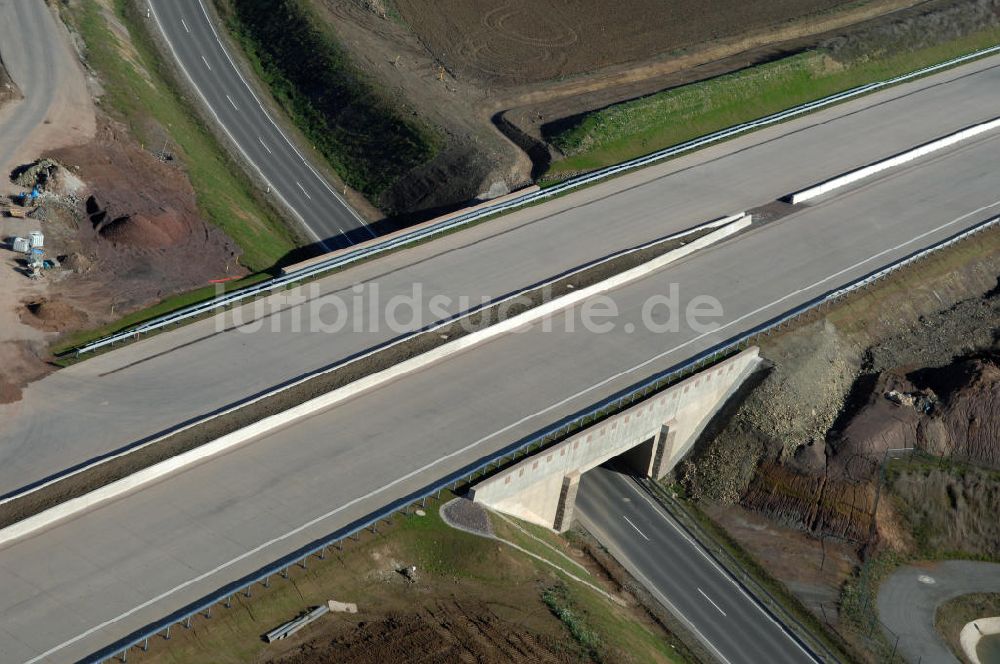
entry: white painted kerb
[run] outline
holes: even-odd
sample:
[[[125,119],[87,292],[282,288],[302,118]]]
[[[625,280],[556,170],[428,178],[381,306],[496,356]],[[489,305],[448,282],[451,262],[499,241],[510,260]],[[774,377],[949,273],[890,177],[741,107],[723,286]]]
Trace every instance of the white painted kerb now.
[[[906,163],[1000,127],[1000,117],[988,122],[976,125],[936,140],[895,156],[845,174],[791,195],[790,202],[796,204],[809,200],[834,190],[883,171]]]
[[[482,330],[471,333],[422,354],[233,432],[193,449],[139,471],[86,494],[67,501],[0,530],[0,546],[32,534],[63,520],[198,463],[320,411],[336,405],[405,375],[518,328],[538,321],[556,312],[573,306],[589,298],[643,278],[684,257],[736,233],[752,223],[751,217],[744,214],[736,220],[685,245],[613,277],[548,302]]]
[[[967,623],[960,632],[959,640],[964,654],[973,664],[981,664],[977,652],[978,641],[984,636],[988,636],[996,634],[1000,634],[1000,617],[992,617],[980,619]]]

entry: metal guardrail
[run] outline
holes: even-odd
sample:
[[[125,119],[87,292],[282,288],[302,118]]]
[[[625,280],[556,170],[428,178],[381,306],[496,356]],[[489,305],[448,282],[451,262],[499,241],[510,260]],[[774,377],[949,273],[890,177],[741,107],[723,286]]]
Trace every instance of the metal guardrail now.
[[[801,316],[867,287],[901,269],[1000,223],[1000,216],[995,216],[921,250],[912,253],[849,284],[822,294],[742,334],[720,343],[684,362],[604,400],[588,409],[554,424],[529,438],[518,441],[406,496],[397,499],[375,512],[310,543],[190,604],[104,648],[83,660],[87,662],[102,662],[119,655],[123,660],[130,649],[138,647],[146,651],[150,638],[178,623],[189,625],[192,618],[202,614],[210,615],[212,607],[220,602],[230,606],[233,595],[242,592],[249,598],[252,587],[258,583],[269,586],[270,577],[287,572],[288,568],[296,564],[304,566],[311,556],[325,557],[327,549],[368,529],[376,530],[378,523],[400,512],[404,513],[413,505],[493,471],[508,462],[553,444],[571,433],[619,411],[718,360],[744,348],[763,335],[768,335]]]
[[[638,168],[723,140],[883,88],[910,80],[975,59],[1000,52],[1000,45],[978,51],[890,79],[864,85],[786,110],[709,134],[650,154],[568,180],[557,185],[493,206],[488,206],[382,242],[350,252],[288,275],[277,277],[262,283],[232,292],[202,303],[183,308],[74,349],[77,356],[117,343],[135,339],[144,334],[265,294],[279,290],[290,284],[330,271],[341,268],[364,259],[414,243],[474,222],[480,219],[546,199],[627,171]]]

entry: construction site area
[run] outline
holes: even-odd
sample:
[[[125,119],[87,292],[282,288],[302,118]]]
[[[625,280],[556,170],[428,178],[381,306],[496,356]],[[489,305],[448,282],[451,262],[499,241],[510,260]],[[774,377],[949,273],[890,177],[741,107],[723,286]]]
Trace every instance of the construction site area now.
[[[824,67],[837,71],[880,56],[892,49],[927,47],[998,24],[996,2],[960,0],[901,0],[778,2],[654,2],[635,0],[613,6],[586,0],[567,2],[442,3],[419,0],[307,0],[312,14],[324,21],[321,31],[347,52],[379,96],[389,99],[394,107],[411,110],[437,139],[437,150],[372,202],[388,212],[415,216],[470,200],[493,197],[545,177],[554,165],[568,156],[561,137],[593,112],[630,100],[806,52],[820,51],[829,57]],[[665,146],[653,143],[618,154],[618,161]],[[638,123],[628,129],[638,135],[650,129]],[[712,106],[706,101],[700,112],[711,116]],[[216,0],[224,15],[231,2]],[[558,178],[574,173],[559,169]]]
[[[286,33],[328,45],[333,78],[350,72],[342,93],[356,126],[393,129],[383,135],[348,134],[324,145],[319,114],[292,112],[279,118],[336,173],[327,189],[373,220],[405,226],[532,184],[542,185],[657,149],[665,139],[712,128],[677,118],[707,115],[724,126],[741,122],[742,94],[792,59],[808,83],[870,65],[903,43],[941,60],[937,47],[1000,34],[1000,0],[767,0],[655,1],[539,0],[213,0],[207,9],[242,66],[258,74],[282,107],[307,94],[280,76],[283,64],[258,49],[286,24],[259,20],[278,5],[300,30]],[[763,362],[704,429],[690,453],[654,487],[709,533],[801,623],[846,661],[882,662],[897,655],[877,608],[880,584],[898,568],[955,558],[1000,562],[1000,231],[995,227],[950,246],[757,339]],[[0,403],[19,416],[24,388],[59,367],[54,350],[86,334],[123,329],[130,320],[198,301],[222,288],[275,274],[313,243],[208,123],[163,57],[144,3],[130,0],[54,0],[44,4],[50,32],[25,41],[45,45],[36,53],[12,53],[0,28]],[[458,501],[445,487],[441,501],[419,498],[370,528],[284,568],[281,580],[237,586],[213,621],[189,613],[169,644],[143,657],[153,662],[506,662],[707,662],[699,639],[580,526],[563,535]],[[720,96],[695,88],[681,104],[657,95],[757,68],[757,78]],[[791,202],[770,199],[753,233],[791,213]],[[53,75],[51,96],[29,89],[40,60]],[[461,341],[450,327],[421,329],[436,344]],[[387,369],[411,350],[385,341]],[[371,450],[409,459],[371,432]],[[209,426],[196,434],[213,441],[233,431]],[[590,287],[575,271],[566,291]]]

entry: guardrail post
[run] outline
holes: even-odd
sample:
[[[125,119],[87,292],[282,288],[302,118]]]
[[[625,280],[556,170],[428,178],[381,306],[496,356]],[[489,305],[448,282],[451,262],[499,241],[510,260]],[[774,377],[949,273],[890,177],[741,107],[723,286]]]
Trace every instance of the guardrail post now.
[[[269,588],[270,586],[270,577],[269,575],[265,577],[263,584],[264,588]]]
[[[302,569],[307,569],[307,565],[306,563],[307,557],[303,557],[298,563]]]
[[[245,588],[244,592],[244,596],[249,599],[252,595],[251,590],[251,585],[249,585]]]
[[[142,648],[143,653],[144,652],[148,652],[149,646],[149,639],[147,636],[144,640]]]
[[[191,625],[191,617],[189,616],[185,619],[184,624],[184,628],[186,629],[190,629]]]
[[[231,609],[232,605],[232,595],[228,595],[226,599],[225,606],[227,609]]]
[[[170,640],[170,635],[171,625],[168,625],[165,630],[164,640]]]
[[[120,661],[124,663],[127,662],[127,649],[122,651],[119,657]]]
[[[426,496],[421,499],[421,506],[422,508],[426,507],[426,502],[427,498]]]
[[[288,579],[288,569],[287,567],[283,569],[282,570],[280,574],[281,574],[282,578],[287,579]]]
[[[205,617],[207,619],[211,619],[212,615],[212,607],[213,606],[209,605],[206,610]]]
[[[318,556],[320,560],[325,560],[326,556],[326,548],[327,547],[323,546],[320,551],[320,552]]]

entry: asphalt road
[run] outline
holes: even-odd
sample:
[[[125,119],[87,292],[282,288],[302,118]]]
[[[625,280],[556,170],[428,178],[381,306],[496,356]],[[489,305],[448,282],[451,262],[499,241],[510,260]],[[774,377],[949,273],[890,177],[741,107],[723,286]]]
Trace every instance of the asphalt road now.
[[[308,321],[321,313],[332,296],[350,299],[355,283],[379,287],[382,303],[419,285],[425,293],[451,296],[450,312],[463,310],[462,296],[472,303],[504,294],[619,250],[734,212],[765,204],[785,194],[996,115],[1000,102],[1000,58],[992,58],[842,105],[643,170],[362,265],[317,282],[317,296],[255,316],[250,308],[238,310],[243,321],[262,321],[262,329],[218,323],[219,318],[197,323],[64,369],[28,387],[21,402],[0,407],[0,494],[4,494],[68,467],[152,435],[394,338],[396,334],[385,326],[353,328],[360,318],[352,315],[349,327],[336,335],[308,328],[294,331],[294,318]],[[769,233],[729,254],[728,262],[705,266],[706,276],[725,292],[729,267],[787,270],[790,283],[797,268],[808,268],[826,235],[832,235],[830,249],[855,240],[854,252],[865,245],[852,232],[859,227],[877,243],[913,237],[910,225],[886,214],[909,213],[909,194],[942,193],[926,205],[925,221],[947,220],[985,200],[995,182],[981,182],[996,170],[991,155],[976,152],[979,165],[960,159],[958,170],[934,170],[928,187],[919,181],[909,190],[851,208],[813,208],[813,223],[785,236]],[[784,262],[759,264],[745,260],[777,254]],[[693,285],[705,282],[701,275],[687,275]],[[959,171],[967,181],[951,186]],[[424,322],[432,320],[424,300]],[[365,303],[363,318],[372,313]]]
[[[882,624],[878,628],[882,629],[889,643],[897,645],[897,651],[905,660],[914,664],[950,664],[958,661],[935,629],[935,614],[939,605],[958,596],[974,593],[1000,592],[1000,564],[983,562],[955,560],[901,567],[880,584],[877,600],[878,613]]]
[[[596,467],[582,476],[577,496],[576,513],[581,522],[661,603],[687,625],[689,630],[724,664],[741,664],[811,662],[815,660],[790,636],[694,541],[685,533],[675,520],[628,476],[604,467]]]
[[[200,96],[204,104],[245,158],[296,217],[313,238],[331,249],[350,245],[376,236],[366,224],[296,148],[272,119],[235,64],[219,36],[202,0],[148,0],[151,11],[150,19],[165,38],[178,65]]]
[[[46,114],[54,99],[58,83],[54,57],[44,45],[54,37],[56,43],[61,43],[55,35],[54,21],[44,4],[35,2],[27,3],[9,0],[0,4],[0,12],[9,19],[0,23],[0,39],[9,44],[22,42],[25,49],[4,48],[2,53],[7,70],[18,85],[30,89],[22,91],[26,98],[12,112],[6,111],[0,122],[0,133],[5,139],[0,151],[0,164],[7,164],[18,149],[18,143],[11,138],[28,136],[33,129],[44,121]]]
[[[1000,212],[1000,175],[995,168],[999,133],[863,184],[687,258],[646,279],[613,291],[612,300],[619,311],[609,331],[592,334],[559,319],[551,326],[534,325],[451,358],[365,394],[0,551],[0,647],[13,661],[64,660],[81,656],[265,564],[591,404],[796,305]],[[717,298],[724,312],[717,329],[705,333],[686,328],[666,333],[653,327],[664,319],[641,313],[651,298],[667,293],[676,283],[682,304],[701,294]]]
[[[0,0],[0,54],[9,73],[23,94],[23,99],[9,102],[0,109],[0,168],[5,174],[14,168],[38,158],[40,151],[88,141],[94,132],[94,116],[80,63],[71,47],[65,27],[60,23],[55,10],[43,2],[24,2],[20,0]],[[19,187],[10,183],[4,176],[0,190],[20,191]]]

